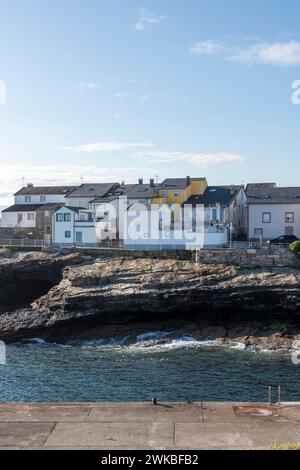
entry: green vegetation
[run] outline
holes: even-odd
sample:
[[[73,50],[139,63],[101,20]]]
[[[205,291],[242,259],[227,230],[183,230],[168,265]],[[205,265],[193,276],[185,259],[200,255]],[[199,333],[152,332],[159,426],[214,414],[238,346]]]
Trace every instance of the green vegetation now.
[[[13,252],[17,252],[19,251],[19,247],[13,246],[5,246],[5,249],[7,249]]]
[[[268,450],[300,450],[300,443],[287,443],[285,444],[279,444],[273,445],[268,448]]]
[[[300,253],[300,241],[295,241],[289,245],[289,249],[293,252],[296,253]]]
[[[287,325],[279,321],[276,321],[278,322],[272,324],[271,327],[272,330],[283,332],[284,331],[287,329]]]

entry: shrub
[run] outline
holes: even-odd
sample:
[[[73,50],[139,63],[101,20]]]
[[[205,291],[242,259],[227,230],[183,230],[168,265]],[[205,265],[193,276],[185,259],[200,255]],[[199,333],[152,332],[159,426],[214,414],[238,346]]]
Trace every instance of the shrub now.
[[[290,250],[295,253],[300,253],[300,241],[295,241],[289,245]]]

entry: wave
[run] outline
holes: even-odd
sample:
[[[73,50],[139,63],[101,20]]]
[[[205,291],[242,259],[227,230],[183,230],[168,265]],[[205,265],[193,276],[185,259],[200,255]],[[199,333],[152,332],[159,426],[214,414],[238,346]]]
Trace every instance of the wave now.
[[[108,338],[97,338],[86,340],[77,340],[69,341],[64,343],[50,342],[38,337],[22,340],[20,344],[27,344],[39,347],[40,346],[67,348],[77,348],[90,349],[102,351],[115,351],[118,353],[144,353],[169,352],[181,349],[196,349],[221,347],[238,351],[244,351],[256,353],[264,353],[285,352],[285,349],[278,348],[278,350],[263,349],[257,345],[247,346],[242,343],[228,340],[226,341],[220,339],[204,338],[200,339],[190,335],[183,335],[179,336],[176,332],[158,331],[150,331],[136,335],[112,337]]]

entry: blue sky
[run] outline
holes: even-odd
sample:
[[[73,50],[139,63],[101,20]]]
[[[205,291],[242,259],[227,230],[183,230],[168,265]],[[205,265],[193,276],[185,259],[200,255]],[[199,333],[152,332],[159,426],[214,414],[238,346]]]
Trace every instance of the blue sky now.
[[[43,184],[80,183],[81,177],[86,181],[107,181],[124,180],[134,183],[139,177],[194,176],[206,176],[211,184],[227,184],[254,181],[275,181],[282,185],[300,185],[297,167],[299,155],[300,107],[291,102],[293,80],[300,80],[300,36],[299,29],[300,3],[295,0],[244,0],[137,1],[133,0],[0,0],[1,14],[0,41],[0,79],[6,84],[6,104],[0,105],[0,206],[11,202],[10,194],[20,186],[22,181]]]

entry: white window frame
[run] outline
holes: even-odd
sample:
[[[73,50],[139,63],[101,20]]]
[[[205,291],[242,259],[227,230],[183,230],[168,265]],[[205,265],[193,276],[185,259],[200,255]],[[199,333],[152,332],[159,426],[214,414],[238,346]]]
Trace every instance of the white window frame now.
[[[271,223],[272,221],[272,217],[271,212],[262,212],[262,223],[266,224],[267,223]],[[266,220],[266,216],[270,217],[268,218],[270,219]]]

